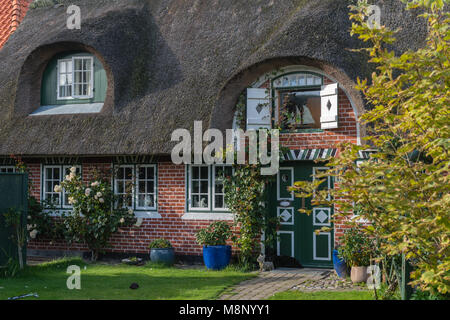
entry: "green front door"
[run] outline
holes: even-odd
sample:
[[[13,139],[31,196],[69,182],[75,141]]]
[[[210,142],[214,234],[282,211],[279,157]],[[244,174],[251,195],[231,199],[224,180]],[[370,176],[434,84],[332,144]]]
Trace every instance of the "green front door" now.
[[[314,162],[285,162],[278,172],[277,179],[272,188],[270,204],[270,211],[271,215],[279,217],[281,222],[276,245],[277,255],[293,257],[304,267],[332,267],[332,254],[334,239],[334,235],[333,231],[317,233],[315,232],[325,226],[331,227],[331,217],[333,213],[333,209],[329,207],[311,207],[311,199],[305,199],[297,198],[286,189],[296,181],[305,180],[311,181],[315,178],[315,174],[325,168]],[[313,212],[309,215],[297,212],[301,208],[311,208]],[[332,182],[330,179],[321,184],[321,188],[332,188]]]

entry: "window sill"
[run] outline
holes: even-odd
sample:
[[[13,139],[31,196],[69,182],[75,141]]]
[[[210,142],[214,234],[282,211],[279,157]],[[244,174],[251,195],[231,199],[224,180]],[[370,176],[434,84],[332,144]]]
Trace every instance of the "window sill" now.
[[[155,219],[162,218],[162,217],[158,212],[154,211],[134,211],[134,215],[138,218],[151,218]]]
[[[320,133],[325,131],[323,129],[315,128],[311,128],[309,129],[298,129],[292,130],[284,129],[280,130],[280,133],[284,134],[301,133]]]
[[[103,103],[90,103],[86,104],[72,104],[58,105],[42,106],[29,115],[31,116],[52,115],[75,114],[80,114],[99,113],[103,107]]]
[[[231,213],[221,212],[186,212],[181,218],[184,220],[234,220],[235,214]]]
[[[158,213],[159,212],[154,211],[134,211],[134,214],[136,218],[147,218],[158,219],[163,217]],[[68,208],[64,208],[66,209],[60,209],[52,210],[46,209],[43,211],[50,214],[50,216],[59,217],[63,212],[67,213],[72,209]]]

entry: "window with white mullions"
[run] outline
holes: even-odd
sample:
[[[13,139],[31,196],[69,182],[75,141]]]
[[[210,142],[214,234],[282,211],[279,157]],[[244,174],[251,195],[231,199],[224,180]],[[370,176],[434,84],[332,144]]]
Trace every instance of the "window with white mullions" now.
[[[124,165],[116,168],[116,176],[114,180],[115,186],[114,185],[115,194],[119,196],[118,207],[122,207],[133,208],[133,197],[132,197],[134,189],[133,183],[134,179],[134,166],[130,165]]]
[[[138,173],[136,179],[136,209],[156,209],[156,175],[155,173],[156,169],[156,165],[141,165],[136,167]]]
[[[73,57],[73,72],[74,76],[73,83],[73,96],[77,98],[91,98],[93,95],[93,85],[92,81],[93,77],[93,61],[92,57]]]
[[[61,206],[61,193],[54,191],[56,185],[60,185],[62,179],[61,172],[61,166],[45,166],[44,169],[44,178],[43,185],[44,183],[43,197],[45,201],[51,202],[52,205],[57,206]]]
[[[213,191],[213,205],[214,209],[221,209],[226,210],[228,209],[225,203],[224,183],[224,179],[228,176],[232,176],[232,167],[225,165],[214,165],[213,168],[213,177],[214,182]]]
[[[16,171],[14,166],[0,166],[0,173],[15,173]]]
[[[198,165],[194,166],[190,166],[190,184],[189,188],[190,192],[190,208],[201,210],[205,210],[210,208],[210,201],[209,203],[210,195],[210,189],[209,184],[210,178],[210,174],[208,166],[202,165]]]
[[[70,208],[73,206],[69,204],[68,198],[69,198],[68,194],[63,188],[61,192],[55,192],[55,186],[60,185],[66,176],[70,174],[70,170],[72,167],[76,167],[76,173],[77,175],[81,174],[81,166],[67,165],[44,165],[43,168],[43,177],[42,198],[53,206],[61,208]]]
[[[58,99],[71,99],[72,97],[73,72],[73,63],[71,59],[58,60]]]
[[[62,203],[63,207],[68,208],[72,207],[72,206],[69,202],[69,196],[68,192],[64,189],[62,191]],[[71,166],[65,165],[67,166],[63,166],[63,171],[64,175],[61,179],[65,179],[66,176],[70,175],[71,171],[70,171],[73,166]],[[75,172],[77,176],[81,174],[81,167],[79,166],[75,166],[76,170]]]

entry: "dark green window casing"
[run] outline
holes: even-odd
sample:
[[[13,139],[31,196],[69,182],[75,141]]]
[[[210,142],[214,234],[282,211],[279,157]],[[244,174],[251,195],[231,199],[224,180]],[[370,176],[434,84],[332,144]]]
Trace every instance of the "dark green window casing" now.
[[[41,86],[41,106],[54,105],[77,104],[82,104],[99,103],[104,102],[106,96],[107,86],[107,78],[105,70],[99,60],[92,54],[84,52],[73,52],[67,53],[59,54],[52,58],[43,74]],[[93,57],[93,97],[86,99],[74,98],[70,99],[58,98],[57,89],[58,91],[58,60],[70,59],[73,57]]]

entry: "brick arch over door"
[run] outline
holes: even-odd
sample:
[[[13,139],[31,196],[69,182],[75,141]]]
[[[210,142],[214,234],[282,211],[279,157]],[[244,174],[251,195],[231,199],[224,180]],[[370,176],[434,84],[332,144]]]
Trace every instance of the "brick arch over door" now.
[[[236,103],[240,95],[245,89],[253,84],[266,74],[278,70],[285,68],[292,68],[297,65],[299,70],[312,71],[323,75],[331,81],[339,83],[340,88],[345,94],[349,101],[355,117],[358,118],[364,111],[364,105],[362,97],[359,91],[355,89],[356,83],[348,77],[346,73],[324,62],[304,57],[287,57],[285,58],[278,58],[266,60],[251,66],[245,68],[235,74],[224,86],[218,95],[216,105],[211,115],[210,127],[224,130],[232,127],[235,108]],[[360,138],[364,137],[366,132],[365,127],[357,123],[357,129],[358,143],[360,143]]]

